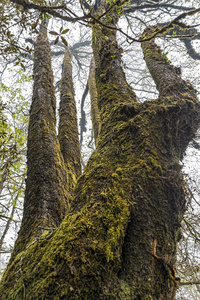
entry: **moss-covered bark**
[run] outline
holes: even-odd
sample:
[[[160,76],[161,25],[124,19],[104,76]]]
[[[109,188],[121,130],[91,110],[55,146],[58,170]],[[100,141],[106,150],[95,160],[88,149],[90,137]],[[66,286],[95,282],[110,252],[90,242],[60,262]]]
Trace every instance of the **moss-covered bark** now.
[[[81,173],[81,169],[80,146],[78,136],[77,120],[77,116],[76,105],[74,97],[74,91],[72,77],[71,54],[68,48],[65,53],[63,64],[63,69],[61,82],[60,105],[59,111],[60,119],[58,133],[58,138],[60,145],[61,151],[63,155],[67,172],[67,182],[69,186],[69,191],[72,195],[72,192],[77,180]]]
[[[55,227],[59,226],[67,211],[67,207],[68,195],[66,191],[66,174],[64,162],[60,151],[60,147],[57,138],[55,128],[56,118],[55,116],[56,102],[53,84],[53,76],[51,68],[50,48],[47,36],[47,31],[45,25],[45,21],[43,21],[40,30],[40,32],[35,44],[34,65],[34,82],[32,102],[30,113],[29,127],[28,131],[27,176],[23,220],[15,248],[14,253],[20,251],[25,248],[29,242],[44,230],[40,227]]]
[[[98,97],[96,88],[95,75],[95,65],[94,60],[92,57],[90,65],[90,69],[88,81],[89,90],[90,94],[91,108],[91,115],[93,128],[94,134],[95,143],[97,146],[97,140],[100,129],[100,116],[98,106]]]
[[[198,124],[198,116],[197,119],[197,123],[192,121],[192,117],[189,112],[194,110],[194,117],[196,113],[195,109],[199,104],[196,94],[196,91],[190,83],[183,80],[177,71],[153,40],[141,43],[142,48],[147,66],[156,84],[159,94],[158,103],[164,103],[170,109],[166,109],[166,125],[167,135],[173,140],[168,145],[168,152],[176,157],[178,161],[183,155],[187,145],[193,136]],[[143,37],[145,38],[151,35],[156,29],[156,27],[148,27],[145,31]]]
[[[21,299],[25,290],[26,299],[138,299],[158,299],[163,300],[174,299],[176,287],[175,262],[180,223],[185,205],[184,187],[179,160],[189,141],[195,132],[200,121],[200,106],[192,89],[174,73],[173,67],[163,60],[162,54],[153,41],[143,43],[143,51],[149,68],[155,66],[163,68],[163,73],[155,77],[156,84],[162,88],[159,98],[142,104],[136,102],[136,98],[127,83],[121,65],[121,52],[116,41],[115,32],[107,28],[95,26],[93,33],[93,46],[96,69],[95,73],[101,124],[97,146],[77,184],[70,209],[61,225],[50,240],[45,239],[33,244],[25,253],[20,265],[20,254],[11,262],[3,279],[7,282],[2,291],[2,299]],[[170,76],[180,84],[181,89],[175,93],[160,83],[164,76],[164,66],[166,70],[167,80],[171,85]],[[115,13],[111,13],[104,21],[115,26],[117,19]],[[149,65],[148,48],[152,46],[153,54]],[[16,278],[16,273],[21,266],[24,275]],[[151,72],[154,78],[153,68]]]

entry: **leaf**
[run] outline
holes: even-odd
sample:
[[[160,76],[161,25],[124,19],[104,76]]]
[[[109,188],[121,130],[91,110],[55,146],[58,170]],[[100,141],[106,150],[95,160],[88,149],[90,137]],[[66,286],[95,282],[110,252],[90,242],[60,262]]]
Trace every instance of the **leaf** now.
[[[20,63],[20,65],[23,69],[25,72],[25,67],[23,63]]]
[[[55,45],[57,44],[59,40],[59,36],[58,35],[54,42],[54,46]]]
[[[32,26],[31,24],[32,29],[35,29],[37,26],[39,21],[39,17],[34,24],[33,22]]]
[[[62,31],[61,34],[66,34],[69,30],[70,29],[66,29]]]
[[[53,35],[59,35],[57,32],[53,31],[49,31],[50,34]]]
[[[67,48],[68,46],[68,44],[66,40],[62,35],[61,37],[62,41]]]
[[[45,18],[50,19],[51,18],[49,14],[47,12],[45,15]]]

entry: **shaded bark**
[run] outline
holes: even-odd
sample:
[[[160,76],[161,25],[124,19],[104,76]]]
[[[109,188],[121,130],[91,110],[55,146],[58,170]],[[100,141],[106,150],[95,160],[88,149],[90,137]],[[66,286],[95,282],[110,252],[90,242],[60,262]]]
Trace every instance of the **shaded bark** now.
[[[82,147],[83,140],[83,136],[84,132],[86,132],[87,131],[86,126],[86,116],[84,108],[85,101],[89,90],[88,83],[87,83],[84,91],[82,96],[81,103],[81,110],[80,127],[80,146]]]
[[[74,91],[72,77],[71,54],[68,48],[65,53],[63,65],[63,69],[61,83],[60,104],[59,113],[60,117],[58,133],[58,138],[63,156],[67,173],[67,182],[69,186],[69,192],[72,193],[72,192],[77,180],[81,173],[80,147],[78,136],[77,120],[77,116],[76,105],[74,97]]]
[[[67,211],[68,202],[68,195],[66,185],[66,172],[64,162],[60,151],[60,147],[56,135],[55,127],[56,121],[55,113],[56,107],[56,102],[53,85],[53,76],[51,68],[50,47],[47,37],[47,33],[45,21],[42,22],[40,32],[35,44],[34,65],[34,82],[32,102],[30,112],[30,116],[28,134],[28,141],[27,145],[28,149],[27,158],[27,176],[23,217],[22,224],[16,244],[14,253],[20,251],[35,237],[42,232],[41,227],[55,227],[59,226]]]
[[[3,280],[7,283],[1,291],[3,299],[21,299],[25,290],[27,299],[158,299],[162,300],[174,299],[177,283],[174,265],[176,260],[176,252],[180,223],[185,207],[184,186],[179,161],[188,143],[193,136],[200,122],[200,106],[194,90],[176,74],[172,66],[163,57],[162,53],[153,41],[144,42],[142,46],[146,62],[160,92],[159,99],[137,104],[135,95],[127,83],[121,65],[121,50],[116,41],[115,31],[95,24],[93,31],[93,49],[96,68],[95,75],[101,124],[97,146],[76,186],[70,208],[64,220],[51,239],[38,240],[24,253],[22,250],[23,260],[20,264],[20,255],[11,261]],[[115,27],[118,19],[116,12],[111,11],[103,21]],[[23,283],[20,275],[16,279],[16,273],[20,265],[23,272]],[[146,32],[146,35],[154,29],[150,28]]]
[[[97,140],[100,129],[100,118],[98,106],[98,97],[96,88],[95,77],[95,65],[93,57],[90,64],[90,69],[88,81],[90,95],[91,107],[91,114],[93,129],[94,133],[95,145],[97,145]]]
[[[166,108],[167,131],[168,129],[167,135],[171,137],[172,140],[168,146],[170,150],[169,153],[175,156],[178,160],[181,159],[189,142],[192,138],[194,134],[193,129],[195,129],[198,125],[192,121],[193,116],[189,114],[190,109],[194,115],[196,114],[195,109],[199,103],[196,95],[196,91],[190,83],[185,81],[178,75],[176,70],[167,58],[162,53],[161,49],[152,41],[148,42],[143,42],[142,47],[146,63],[159,92],[159,96],[158,100],[161,104],[164,101],[169,107],[169,112]],[[150,27],[145,30],[145,36],[152,32],[156,28]]]
[[[177,285],[175,269],[176,255],[180,224],[181,219],[185,209],[185,204],[184,185],[180,169],[179,160],[183,156],[185,149],[198,127],[199,121],[199,105],[194,88],[178,76],[175,69],[164,56],[158,46],[152,41],[142,43],[142,47],[146,63],[159,91],[159,98],[153,101],[141,104],[139,114],[135,119],[141,118],[134,125],[134,140],[138,141],[136,146],[132,148],[133,152],[138,159],[140,171],[144,175],[140,178],[135,178],[134,187],[134,203],[131,213],[130,223],[129,223],[123,249],[123,261],[120,276],[125,280],[131,283],[133,287],[132,297],[136,297],[136,299],[145,299],[151,297],[154,299],[174,299]],[[153,28],[149,28],[145,32],[152,33]],[[139,171],[136,167],[132,176]],[[148,130],[145,129],[145,123],[148,128]]]

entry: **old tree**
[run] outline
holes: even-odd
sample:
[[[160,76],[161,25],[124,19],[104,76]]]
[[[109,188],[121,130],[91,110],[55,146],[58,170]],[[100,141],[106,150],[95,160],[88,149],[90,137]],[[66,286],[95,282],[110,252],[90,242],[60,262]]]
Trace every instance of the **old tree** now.
[[[177,246],[180,236],[180,225],[185,209],[185,187],[179,163],[200,122],[200,107],[194,87],[184,80],[155,43],[155,37],[167,34],[175,30],[184,37],[196,33],[194,26],[191,33],[189,27],[180,22],[186,17],[198,13],[200,9],[194,8],[163,24],[147,26],[137,41],[129,36],[130,41],[140,42],[148,68],[159,92],[158,99],[139,103],[134,92],[127,82],[121,65],[122,48],[117,44],[116,31],[123,31],[117,25],[120,16],[132,9],[126,2],[116,1],[106,3],[102,1],[97,2],[93,8],[86,3],[80,2],[84,13],[82,18],[68,10],[66,4],[57,2],[53,7],[39,1],[10,0],[27,10],[34,9],[42,13],[43,18],[35,45],[34,58],[34,84],[29,123],[27,163],[28,168],[22,225],[11,258],[0,287],[1,299],[174,299],[179,282],[175,269]],[[94,61],[91,65],[90,84],[92,115],[96,149],[92,154],[82,175],[76,112],[72,79],[71,56],[69,49],[65,52],[60,90],[61,98],[59,112],[60,119],[57,136],[56,129],[56,103],[51,66],[50,49],[47,34],[46,14],[68,21],[81,21],[90,26],[93,32],[92,43]],[[132,1],[132,8],[143,4],[150,8],[159,1]]]

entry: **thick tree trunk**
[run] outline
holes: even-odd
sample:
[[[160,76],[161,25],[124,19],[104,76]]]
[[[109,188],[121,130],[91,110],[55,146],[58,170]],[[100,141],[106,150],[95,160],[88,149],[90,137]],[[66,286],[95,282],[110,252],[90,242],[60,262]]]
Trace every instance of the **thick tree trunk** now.
[[[21,246],[17,257],[12,259],[3,279],[7,284],[0,291],[3,299],[21,299],[25,293],[27,299],[147,299],[174,299],[177,281],[174,268],[180,223],[185,207],[184,188],[179,161],[189,141],[198,127],[200,116],[200,107],[193,89],[177,76],[172,66],[165,60],[154,42],[143,42],[143,50],[147,64],[160,92],[159,99],[143,103],[137,103],[135,95],[127,84],[121,65],[121,50],[116,41],[115,31],[108,28],[95,25],[93,32],[93,47],[96,69],[96,82],[101,123],[101,129],[98,136],[97,148],[93,153],[74,191],[75,195],[65,219],[50,240],[46,238],[37,241],[24,251]],[[105,24],[115,26],[117,21],[117,15],[113,12],[104,19]],[[28,184],[28,189],[34,196],[34,192]],[[148,55],[150,46],[152,55]],[[21,271],[16,279],[16,273]],[[31,146],[30,151],[35,152]]]
[[[46,21],[43,21],[40,30],[40,32],[35,44],[34,69],[34,82],[32,103],[31,107],[28,134],[28,146],[27,163],[27,176],[25,196],[24,207],[24,212],[22,224],[14,251],[14,255],[23,249],[33,239],[43,232],[43,227],[55,227],[59,226],[67,211],[69,197],[66,185],[66,172],[63,158],[61,154],[59,143],[57,139],[55,127],[56,123],[55,111],[56,109],[56,102],[53,84],[53,76],[51,68],[50,48],[49,43],[47,38]]]

